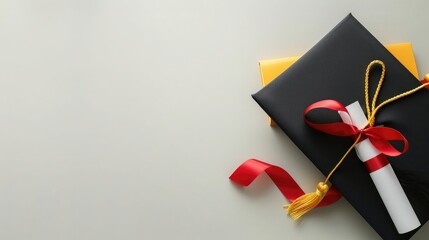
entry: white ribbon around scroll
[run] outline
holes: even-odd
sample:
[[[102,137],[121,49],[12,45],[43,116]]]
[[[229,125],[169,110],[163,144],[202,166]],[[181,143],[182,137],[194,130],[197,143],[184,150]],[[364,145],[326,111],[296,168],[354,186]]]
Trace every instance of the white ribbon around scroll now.
[[[399,234],[406,233],[415,229],[421,225],[421,224],[414,211],[398,179],[395,174],[391,165],[387,163],[387,165],[375,171],[370,173],[372,179],[393,222]],[[367,119],[358,101],[357,101],[345,107],[349,113],[349,116],[345,112],[339,111],[340,116],[343,122],[354,125],[361,130],[367,123]],[[380,154],[381,154],[372,144],[367,138],[356,145],[355,149],[358,157],[363,162],[371,159]]]

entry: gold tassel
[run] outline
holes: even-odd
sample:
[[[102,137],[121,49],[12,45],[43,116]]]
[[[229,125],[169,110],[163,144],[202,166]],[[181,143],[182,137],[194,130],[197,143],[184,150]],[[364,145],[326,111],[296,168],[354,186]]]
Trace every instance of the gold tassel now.
[[[306,194],[301,196],[291,203],[291,204],[283,206],[286,210],[289,215],[295,220],[299,219],[300,217],[314,208],[318,205],[325,195],[329,188],[328,185],[323,182],[319,182],[316,189],[316,192]]]
[[[351,147],[347,151],[336,165],[331,171],[326,178],[324,182],[319,182],[315,192],[305,194],[296,199],[289,205],[283,206],[286,210],[289,215],[295,220],[299,219],[301,216],[310,211],[318,205],[322,200],[329,188],[327,184],[326,184],[332,175],[341,164],[350,152],[356,145],[360,140],[362,133],[360,133]]]

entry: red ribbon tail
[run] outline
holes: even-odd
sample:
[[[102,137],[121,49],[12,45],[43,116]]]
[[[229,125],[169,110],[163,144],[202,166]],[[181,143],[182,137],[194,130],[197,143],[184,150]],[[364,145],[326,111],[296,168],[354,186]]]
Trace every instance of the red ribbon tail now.
[[[239,166],[232,174],[229,178],[233,181],[240,185],[245,187],[249,185],[260,175],[264,172],[267,174],[280,191],[289,202],[292,202],[299,197],[305,194],[301,188],[291,176],[288,172],[281,168],[277,166],[269,164],[265,162],[254,159],[249,159]],[[326,194],[322,201],[319,203],[318,207],[330,205],[336,202],[341,198],[341,194],[333,187],[331,187]]]

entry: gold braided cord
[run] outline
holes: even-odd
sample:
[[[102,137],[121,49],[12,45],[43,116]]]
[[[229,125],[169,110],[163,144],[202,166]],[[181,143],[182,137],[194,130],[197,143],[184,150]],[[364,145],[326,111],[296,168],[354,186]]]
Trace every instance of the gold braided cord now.
[[[359,142],[361,138],[362,133],[360,133],[353,144],[352,145],[346,152],[343,156],[337,163],[333,169],[331,171],[326,178],[324,182],[324,184],[328,184],[327,183],[332,175],[337,169],[345,159],[347,156],[351,151]]]
[[[367,113],[367,119],[370,119],[372,112],[375,108],[376,103],[382,84],[384,80],[386,68],[384,63],[382,61],[378,60],[373,60],[367,67],[365,74],[365,90],[364,88],[365,94],[365,101]],[[369,96],[369,76],[372,66],[376,65],[376,64],[380,65],[382,68],[382,72],[375,92],[374,95],[371,106],[371,110],[369,104],[370,103]],[[374,123],[374,122],[370,123],[370,125]]]
[[[403,93],[397,95],[391,98],[386,100],[379,105],[373,110],[372,114],[371,119],[374,119],[376,114],[380,108],[388,104],[401,98],[405,97],[414,93],[425,87],[429,86],[429,82],[427,83],[425,83],[415,88]]]

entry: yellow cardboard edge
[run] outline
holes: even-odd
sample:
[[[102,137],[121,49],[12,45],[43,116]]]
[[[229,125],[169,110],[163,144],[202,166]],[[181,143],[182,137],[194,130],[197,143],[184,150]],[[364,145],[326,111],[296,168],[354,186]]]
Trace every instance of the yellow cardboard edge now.
[[[408,43],[403,43],[387,45],[385,46],[399,61],[401,63],[418,79],[420,79],[414,54],[413,50],[412,45],[409,41]]]

